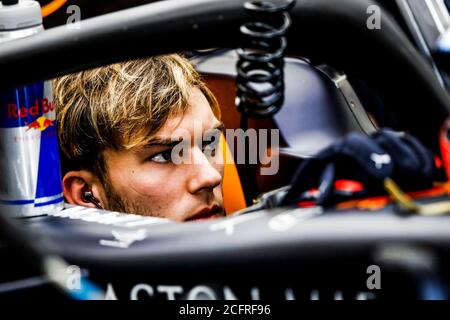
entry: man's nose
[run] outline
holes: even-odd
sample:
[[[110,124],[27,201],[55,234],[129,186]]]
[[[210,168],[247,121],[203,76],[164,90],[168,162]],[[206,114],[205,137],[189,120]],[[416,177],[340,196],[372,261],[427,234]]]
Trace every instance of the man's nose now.
[[[193,148],[191,157],[192,163],[187,166],[187,170],[190,170],[190,178],[188,184],[188,191],[193,194],[194,194],[204,189],[212,189],[221,184],[222,179],[222,175],[213,165],[206,155],[198,148]]]

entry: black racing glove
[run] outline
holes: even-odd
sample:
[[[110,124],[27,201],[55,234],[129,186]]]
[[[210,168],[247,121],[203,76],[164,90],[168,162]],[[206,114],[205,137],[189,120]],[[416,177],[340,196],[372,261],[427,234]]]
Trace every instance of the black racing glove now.
[[[392,178],[404,191],[421,190],[432,187],[433,178],[435,170],[433,154],[416,139],[410,135],[395,132],[389,129],[382,129],[370,136],[354,133],[348,135],[322,151],[312,158],[306,160],[301,164],[292,181],[291,187],[283,199],[281,205],[291,205],[301,200],[304,193],[312,188],[319,188],[316,205],[331,205],[333,201],[334,182],[339,179],[350,179],[362,182],[367,195],[377,195],[384,194],[383,181],[387,178]]]

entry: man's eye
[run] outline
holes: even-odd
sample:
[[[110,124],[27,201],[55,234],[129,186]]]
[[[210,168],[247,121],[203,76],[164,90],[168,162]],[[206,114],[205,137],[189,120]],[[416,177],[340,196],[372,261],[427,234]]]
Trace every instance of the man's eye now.
[[[171,161],[171,154],[172,150],[170,149],[156,154],[150,157],[149,160],[160,163],[166,163]]]
[[[210,155],[214,156],[217,147],[219,143],[220,140],[216,137],[212,140],[213,141],[207,142],[203,145],[203,152],[206,152],[208,150],[212,150],[214,153]]]

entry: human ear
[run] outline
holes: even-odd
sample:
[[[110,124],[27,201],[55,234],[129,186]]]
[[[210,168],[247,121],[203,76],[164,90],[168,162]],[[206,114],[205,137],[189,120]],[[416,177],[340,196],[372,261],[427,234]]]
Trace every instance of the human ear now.
[[[86,170],[81,170],[77,171],[71,171],[65,174],[62,180],[64,197],[68,203],[93,208],[104,207],[101,195],[101,186],[98,180],[95,175],[90,172]],[[92,194],[92,197],[86,197],[84,193],[89,192]]]

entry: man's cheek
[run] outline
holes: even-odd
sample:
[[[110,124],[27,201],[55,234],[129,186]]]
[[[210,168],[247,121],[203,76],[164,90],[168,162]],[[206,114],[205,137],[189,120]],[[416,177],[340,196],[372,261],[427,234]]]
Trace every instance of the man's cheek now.
[[[214,167],[217,172],[219,172],[219,173],[221,176],[222,181],[223,181],[225,165],[222,162],[214,164]]]
[[[167,192],[164,196],[164,193],[156,194],[150,194],[146,192],[140,192],[134,194],[133,201],[140,204],[140,206],[144,208],[153,215],[158,216],[162,216],[166,213],[168,208],[173,201],[172,197],[167,196]]]
[[[128,180],[128,188],[134,192],[137,196],[147,198],[157,198],[161,195],[167,195],[168,189],[167,183],[161,183],[168,180],[161,180],[157,178],[141,175],[140,177],[136,176],[135,179]]]
[[[220,185],[215,188],[213,192],[214,192],[214,196],[216,201],[219,202],[220,205],[223,205],[223,184],[221,183]]]
[[[150,204],[153,211],[153,215],[170,219],[172,220],[181,222],[185,219],[187,211],[189,207],[182,200],[174,201],[174,198],[166,196],[167,197],[162,197],[154,201]]]

